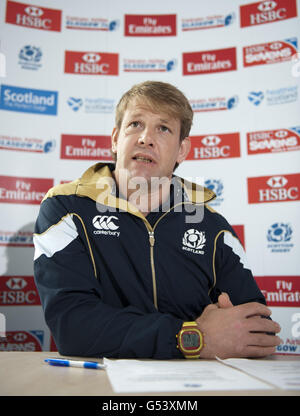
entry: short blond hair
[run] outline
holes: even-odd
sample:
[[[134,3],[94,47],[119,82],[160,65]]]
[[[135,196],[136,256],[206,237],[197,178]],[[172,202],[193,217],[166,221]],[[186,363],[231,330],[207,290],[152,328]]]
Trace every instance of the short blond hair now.
[[[124,115],[130,101],[136,98],[141,100],[154,112],[163,112],[174,118],[179,119],[181,124],[180,135],[180,141],[189,136],[193,119],[193,111],[185,95],[178,89],[174,86],[168,83],[157,81],[146,81],[135,85],[122,96],[116,108],[115,120],[115,124],[118,130],[120,131]]]

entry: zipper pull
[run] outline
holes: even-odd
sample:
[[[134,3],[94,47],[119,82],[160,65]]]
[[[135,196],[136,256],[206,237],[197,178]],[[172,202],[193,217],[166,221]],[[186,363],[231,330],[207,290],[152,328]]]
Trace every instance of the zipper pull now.
[[[154,232],[149,231],[149,240],[151,247],[153,247],[155,242]]]

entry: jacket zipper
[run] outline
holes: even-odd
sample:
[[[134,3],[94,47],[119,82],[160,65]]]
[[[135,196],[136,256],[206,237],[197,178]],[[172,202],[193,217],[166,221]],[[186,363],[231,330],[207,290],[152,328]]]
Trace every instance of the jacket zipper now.
[[[156,309],[158,309],[157,298],[156,276],[155,274],[154,255],[154,247],[155,241],[154,232],[153,230],[151,231],[148,230],[149,235],[150,249],[150,258],[152,275],[153,295],[154,305]]]
[[[152,228],[148,221],[146,219],[146,224],[149,236],[150,250],[150,259],[152,275],[153,296],[153,300],[155,308],[158,310],[157,292],[156,279],[155,267],[154,260],[154,248],[155,240],[154,231],[157,225],[161,219],[175,207],[176,206],[173,206],[167,211],[162,215],[160,217],[156,222]]]
[[[181,204],[182,204],[183,206],[184,202],[180,202],[182,203],[177,204],[172,207],[162,215],[161,215],[152,228],[146,218],[145,221],[149,236],[150,250],[150,258],[152,275],[153,295],[153,299],[155,308],[158,310],[157,294],[156,277],[154,259],[154,249],[155,239],[154,232],[156,227],[160,220],[164,217],[173,209],[177,206]]]

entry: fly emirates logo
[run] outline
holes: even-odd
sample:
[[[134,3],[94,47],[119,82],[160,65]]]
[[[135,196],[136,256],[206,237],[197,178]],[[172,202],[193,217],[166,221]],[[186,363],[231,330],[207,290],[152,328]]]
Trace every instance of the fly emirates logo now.
[[[93,160],[99,160],[112,161],[111,146],[111,141],[110,136],[93,136],[71,135],[67,135],[63,134],[61,137],[61,159],[70,159]]]
[[[169,15],[125,15],[125,36],[176,36],[176,14],[171,14]]]
[[[22,178],[7,176],[0,176],[0,202],[5,203],[34,204],[39,205],[47,191],[52,187],[54,183],[53,179],[35,178]]]

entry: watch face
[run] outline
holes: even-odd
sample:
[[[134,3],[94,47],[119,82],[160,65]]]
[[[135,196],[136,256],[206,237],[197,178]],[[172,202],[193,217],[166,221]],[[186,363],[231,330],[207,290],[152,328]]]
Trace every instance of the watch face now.
[[[190,331],[191,332],[184,332],[182,335],[181,342],[182,340],[182,346],[187,349],[193,349],[199,347],[200,343],[200,338],[198,333]]]

